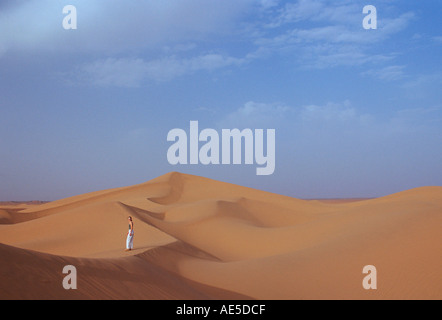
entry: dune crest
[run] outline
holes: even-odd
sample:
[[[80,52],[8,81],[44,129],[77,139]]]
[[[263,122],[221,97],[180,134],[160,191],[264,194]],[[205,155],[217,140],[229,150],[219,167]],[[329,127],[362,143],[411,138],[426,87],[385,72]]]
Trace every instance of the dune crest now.
[[[269,299],[442,299],[442,282],[439,272],[442,268],[442,245],[440,234],[442,223],[442,187],[427,187],[410,190],[380,198],[361,201],[337,202],[306,201],[195,176],[173,172],[139,185],[95,192],[35,206],[0,207],[0,255],[4,261],[33,259],[37,262],[35,268],[52,266],[41,261],[59,261],[95,265],[95,270],[102,269],[116,278],[105,297],[117,298],[118,277],[125,277],[124,270],[133,268],[142,281],[139,298],[148,298],[163,285],[172,290],[178,290],[176,296],[165,294],[162,298],[215,298],[219,297]],[[362,267],[374,264],[380,271],[380,290],[370,292],[362,288]],[[135,225],[135,250],[129,254],[124,251],[128,215],[133,216]],[[157,272],[165,282],[151,287],[146,277],[151,272]],[[90,283],[103,286],[95,273],[88,273]],[[180,288],[169,287],[167,279],[179,278]],[[30,266],[16,272],[38,272]],[[8,292],[0,297],[19,296],[19,292]],[[117,265],[120,272],[108,272]],[[137,289],[136,280],[129,288]],[[7,262],[1,268],[9,268]],[[36,286],[36,292],[44,287]],[[127,298],[135,297],[127,292]]]

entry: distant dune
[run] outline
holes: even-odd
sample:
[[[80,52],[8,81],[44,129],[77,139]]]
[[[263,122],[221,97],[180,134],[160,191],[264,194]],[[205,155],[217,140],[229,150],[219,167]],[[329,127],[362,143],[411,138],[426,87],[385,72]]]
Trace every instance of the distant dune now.
[[[376,199],[341,201],[310,201],[297,199],[194,176],[173,172],[140,185],[96,192],[44,204],[0,204],[0,299],[277,299],[442,299],[442,187],[426,187],[407,191]],[[70,263],[78,269],[78,290],[64,290],[62,268]],[[378,290],[364,290],[362,268],[373,264],[378,270]],[[134,216],[135,232],[134,250],[129,253],[124,251],[128,215]]]

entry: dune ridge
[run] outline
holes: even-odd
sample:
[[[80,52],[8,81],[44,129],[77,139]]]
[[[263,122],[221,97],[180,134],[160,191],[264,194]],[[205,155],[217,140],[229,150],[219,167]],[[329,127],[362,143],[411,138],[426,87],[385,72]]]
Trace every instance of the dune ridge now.
[[[20,208],[0,207],[0,256],[2,261],[0,298],[32,298],[41,292],[45,298],[130,299],[285,299],[441,299],[442,243],[440,233],[442,225],[442,187],[425,187],[406,191],[380,198],[343,202],[312,201],[302,200],[217,181],[201,177],[172,172],[142,184],[91,193],[48,203]],[[71,293],[61,288],[61,268],[62,263],[84,266],[82,288]],[[362,270],[365,265],[375,265],[379,273],[379,290],[366,291],[362,286]],[[133,216],[135,224],[135,250],[129,253],[123,252],[128,215]],[[25,293],[21,290],[31,278],[26,272],[36,277],[43,271],[43,282]],[[14,265],[14,281],[5,276]],[[55,290],[53,295],[45,294],[46,290]],[[29,262],[21,268],[19,261]]]

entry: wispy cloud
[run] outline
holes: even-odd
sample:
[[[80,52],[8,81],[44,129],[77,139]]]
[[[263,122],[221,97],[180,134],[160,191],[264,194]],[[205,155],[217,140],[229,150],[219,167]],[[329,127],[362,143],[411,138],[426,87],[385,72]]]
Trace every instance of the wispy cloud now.
[[[217,35],[226,34],[236,27],[236,23],[244,10],[250,7],[254,0],[237,0],[233,1],[217,0],[197,0],[183,1],[179,0],[157,1],[153,0],[133,1],[108,0],[104,2],[99,0],[72,0],[68,2],[55,4],[53,0],[29,0],[25,1],[9,1],[0,8],[0,30],[6,31],[0,33],[0,41],[9,52],[24,51],[94,53],[108,54],[135,50],[139,51],[148,49],[155,50],[164,46],[170,46],[195,40],[202,41]],[[62,7],[67,4],[76,5],[78,16],[78,31],[67,33],[62,27]]]
[[[433,39],[436,43],[441,44],[442,44],[442,36],[436,36],[434,37],[433,38]]]
[[[362,75],[367,75],[383,81],[394,81],[401,80],[406,78],[406,75],[404,71],[405,67],[405,66],[394,65],[392,66],[388,66],[377,70],[373,69],[363,72]]]
[[[233,1],[219,0],[197,0],[187,1],[171,0],[166,2],[150,1],[122,3],[116,0],[109,0],[104,4],[97,0],[72,0],[72,4],[77,6],[79,18],[79,29],[72,33],[67,33],[61,27],[61,6],[54,6],[52,0],[9,2],[0,13],[0,29],[9,31],[0,34],[0,57],[9,51],[21,51],[26,50],[93,54],[96,60],[87,62],[82,61],[76,68],[76,77],[82,82],[100,86],[137,87],[148,81],[165,81],[202,71],[208,72],[241,66],[248,62],[268,58],[275,59],[278,54],[291,54],[297,67],[323,69],[344,66],[360,66],[370,64],[379,64],[379,71],[372,71],[372,75],[391,79],[399,77],[400,70],[382,70],[382,63],[394,64],[395,53],[384,49],[383,44],[393,36],[405,30],[415,14],[405,11],[394,16],[383,15],[379,17],[378,30],[363,30],[362,25],[362,8],[366,3],[359,1],[300,0],[288,2],[276,0],[237,0]],[[230,41],[212,41],[228,33]],[[233,44],[241,42],[241,54],[238,54]],[[132,17],[123,22],[119,16]],[[253,18],[250,23],[246,22],[248,17]],[[434,37],[436,43],[441,37]]]
[[[335,1],[299,0],[293,3],[287,4],[282,8],[275,9],[266,25],[267,30],[261,30],[260,35],[254,42],[264,50],[277,52],[293,52],[297,54],[299,63],[305,67],[319,68],[362,65],[367,63],[388,61],[393,58],[394,54],[384,50],[381,44],[406,28],[414,17],[414,13],[410,12],[403,13],[395,17],[385,17],[379,18],[377,30],[365,30],[362,26],[363,15],[362,10],[363,6],[362,2]]]
[[[347,100],[341,103],[329,102],[324,105],[315,105],[315,104],[304,106],[300,108],[299,117],[304,127],[318,127],[330,126],[339,128],[343,125],[359,126],[363,124],[369,124],[373,120],[373,116],[369,114],[359,112],[352,104],[349,100]]]
[[[154,60],[146,61],[139,58],[119,58],[121,59],[110,58],[80,65],[75,71],[75,77],[77,81],[99,86],[134,87],[138,87],[147,81],[154,81],[158,82],[167,81],[189,74],[201,71],[205,71],[210,72],[216,70],[233,66],[239,66],[245,63],[245,59],[238,58],[216,54],[206,54],[191,58],[181,58],[176,56],[172,56]]]
[[[429,73],[427,74],[421,74],[415,75],[415,77],[405,82],[403,86],[408,89],[412,88],[421,87],[428,87],[434,85],[438,87],[442,86],[442,74],[438,73]]]
[[[277,126],[285,119],[290,115],[292,111],[290,107],[280,103],[265,103],[250,101],[239,108],[225,116],[217,122],[217,126],[221,128],[273,128]]]
[[[216,124],[218,128],[245,128],[249,127],[254,128],[277,128],[286,129],[290,131],[296,131],[301,128],[309,130],[328,129],[332,128],[338,131],[344,127],[357,127],[369,125],[374,118],[372,114],[362,113],[348,100],[341,102],[329,102],[322,105],[318,104],[312,104],[301,106],[292,106],[282,103],[268,103],[249,101],[242,106],[218,120]]]

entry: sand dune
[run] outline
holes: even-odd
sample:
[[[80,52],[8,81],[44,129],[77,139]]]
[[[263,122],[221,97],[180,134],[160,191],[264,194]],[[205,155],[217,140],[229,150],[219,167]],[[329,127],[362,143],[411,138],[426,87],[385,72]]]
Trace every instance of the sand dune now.
[[[0,298],[118,299],[347,299],[442,299],[442,238],[442,187],[428,187],[410,190],[381,198],[356,201],[306,201],[194,176],[177,173],[171,173],[140,185],[96,192],[44,204],[15,207],[0,206],[0,255],[2,262],[0,273]],[[62,288],[62,266],[68,264],[79,266],[79,290],[67,291]],[[367,265],[375,265],[378,271],[378,290],[367,291],[362,288],[362,268]],[[123,252],[129,214],[133,216],[135,225],[135,250],[130,253]]]

